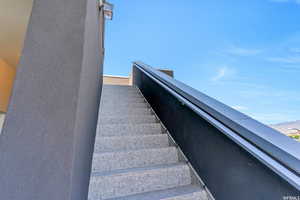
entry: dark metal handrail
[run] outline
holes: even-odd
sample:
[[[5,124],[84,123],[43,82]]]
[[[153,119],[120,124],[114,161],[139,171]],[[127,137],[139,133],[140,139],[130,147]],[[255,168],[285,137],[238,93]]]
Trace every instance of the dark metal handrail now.
[[[254,146],[251,149],[251,153],[275,172],[293,185],[299,190],[300,188],[300,147],[299,143],[273,129],[230,107],[196,90],[179,81],[178,81],[155,69],[141,62],[134,62],[135,66],[146,73],[149,76],[155,79],[177,97],[179,101],[182,101],[194,111],[199,110],[197,114],[200,112],[207,114],[206,120],[218,128],[221,128],[223,132],[233,132]],[[242,141],[233,141],[235,142],[245,149]],[[268,156],[262,156],[262,154],[266,154]]]

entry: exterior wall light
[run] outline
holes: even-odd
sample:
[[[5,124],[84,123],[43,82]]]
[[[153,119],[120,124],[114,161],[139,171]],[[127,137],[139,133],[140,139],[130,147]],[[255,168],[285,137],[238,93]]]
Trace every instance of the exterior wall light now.
[[[99,5],[100,9],[103,8],[104,12],[105,19],[112,20],[113,18],[113,11],[114,5],[110,3],[105,1],[106,0],[99,0]]]

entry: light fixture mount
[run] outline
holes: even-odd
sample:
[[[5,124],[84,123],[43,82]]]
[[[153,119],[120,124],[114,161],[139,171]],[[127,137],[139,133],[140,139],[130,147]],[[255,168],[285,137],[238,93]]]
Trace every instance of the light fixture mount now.
[[[102,9],[103,9],[104,13],[105,19],[112,20],[113,18],[113,11],[114,5],[104,0],[99,0],[99,8]]]

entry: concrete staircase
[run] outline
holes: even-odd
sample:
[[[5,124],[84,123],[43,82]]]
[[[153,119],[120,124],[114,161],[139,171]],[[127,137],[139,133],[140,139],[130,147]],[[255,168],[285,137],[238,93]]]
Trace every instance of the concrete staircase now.
[[[197,184],[190,168],[181,158],[177,148],[172,145],[167,134],[163,131],[159,122],[153,114],[144,99],[136,88],[127,86],[113,86],[105,85],[103,89],[94,154],[89,195],[89,200],[115,199],[132,200],[136,200],[140,199],[151,200],[161,199],[166,200],[202,200],[207,199],[205,191]]]

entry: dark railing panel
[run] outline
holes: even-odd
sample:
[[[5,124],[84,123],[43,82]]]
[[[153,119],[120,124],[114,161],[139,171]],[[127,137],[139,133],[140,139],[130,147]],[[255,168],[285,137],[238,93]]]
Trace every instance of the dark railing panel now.
[[[149,66],[139,62],[135,65],[147,70],[147,72],[186,99],[204,111],[217,120],[235,131],[250,142],[254,144],[286,166],[294,171],[299,175],[300,171],[300,166],[299,162],[300,156],[300,148],[298,143],[259,122],[240,112],[190,87],[163,74]]]
[[[156,113],[187,157],[216,199],[223,199],[227,200],[240,199],[246,200],[261,199],[281,199],[285,196],[296,196],[300,194],[297,188],[297,176],[293,170],[286,169],[282,171],[280,175],[274,172],[274,168],[282,168],[282,165],[245,139],[233,132],[230,128],[226,127],[207,113],[200,109],[195,105],[187,101],[184,97],[151,74],[148,68],[143,68],[138,64],[134,64],[133,71],[133,82],[141,91]],[[195,112],[197,108],[201,114],[208,117],[200,117],[199,113]],[[293,179],[293,185],[285,180]],[[264,164],[261,159],[268,159]],[[286,175],[288,178],[282,178]]]

